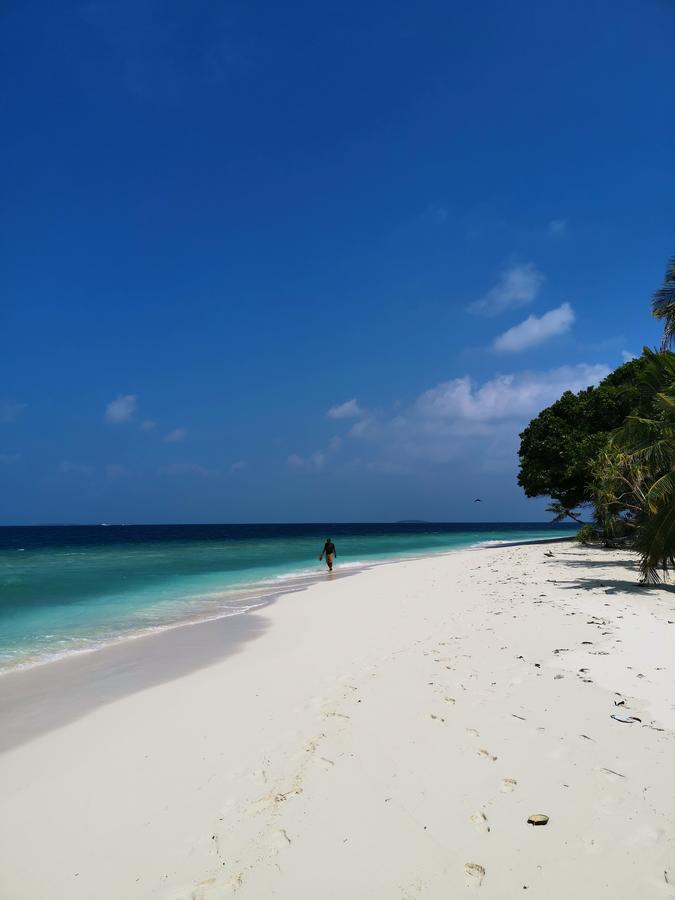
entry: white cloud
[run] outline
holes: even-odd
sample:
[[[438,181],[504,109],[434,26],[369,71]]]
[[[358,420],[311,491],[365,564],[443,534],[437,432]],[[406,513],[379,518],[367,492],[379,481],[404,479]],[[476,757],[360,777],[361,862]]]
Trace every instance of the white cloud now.
[[[550,311],[539,317],[531,315],[524,321],[508,330],[494,340],[494,348],[499,351],[512,352],[517,352],[544,342],[555,336],[561,335],[569,331],[575,320],[575,314],[569,303],[564,303],[559,307]]]
[[[182,441],[187,437],[187,430],[183,428],[177,428],[167,434],[163,437],[163,441],[167,443],[174,443]]]
[[[21,413],[26,408],[26,404],[7,401],[0,401],[0,423],[9,423],[15,421]]]
[[[607,366],[581,364],[574,366],[566,366],[546,371],[527,371],[514,374],[498,375],[478,386],[467,376],[443,383],[423,393],[414,404],[413,410],[421,419],[436,420],[442,419],[469,422],[493,422],[510,418],[520,418],[534,414],[557,399],[566,390],[576,391],[597,383],[609,373]]]
[[[343,466],[356,465],[370,472],[389,476],[428,475],[432,466],[454,464],[462,472],[488,471],[506,473],[504,477],[513,478],[517,458],[518,436],[527,422],[569,390],[575,393],[599,382],[609,374],[609,368],[601,364],[580,364],[544,370],[528,370],[497,375],[480,383],[466,375],[438,384],[422,393],[407,406],[399,405],[389,413],[374,411],[355,422],[341,442],[330,441],[324,448],[307,455],[292,454],[287,459],[287,466],[309,474],[324,471],[338,449]]]
[[[629,351],[623,350],[622,353],[622,358],[624,363],[632,360],[638,358],[635,354]]]
[[[339,450],[343,445],[343,441],[339,436],[334,436],[329,441],[326,447],[315,451],[307,456],[302,456],[296,453],[294,453],[287,457],[287,464],[290,468],[310,470],[321,470],[325,465],[329,458]]]
[[[105,421],[112,424],[120,424],[129,421],[135,413],[137,408],[137,395],[118,395],[118,397],[107,405],[104,417]]]
[[[155,428],[157,424],[154,420],[146,419],[141,424],[141,429],[145,431],[150,431]]]
[[[355,423],[350,430],[349,434],[352,436],[360,436],[366,434],[371,427],[374,419],[370,418],[365,418]]]
[[[160,467],[159,472],[162,475],[173,476],[171,477],[186,475],[195,475],[201,477],[212,477],[215,473],[205,467],[197,464],[187,463],[176,463]]]
[[[291,468],[302,469],[322,469],[326,461],[326,451],[318,450],[305,457],[301,456],[295,453],[290,455],[287,459],[287,463]]]
[[[554,219],[549,222],[548,227],[548,231],[551,236],[558,237],[563,235],[567,231],[568,219]]]
[[[512,308],[516,308],[529,304],[536,298],[545,279],[543,274],[534,263],[527,263],[513,266],[501,273],[499,283],[489,291],[480,299],[469,305],[468,311],[477,314],[488,316],[493,316]]]
[[[456,461],[472,467],[509,468],[515,464],[518,434],[529,420],[568,390],[576,392],[602,380],[611,371],[604,365],[579,364],[543,371],[528,371],[498,375],[482,383],[477,383],[467,376],[444,382],[424,392],[406,409],[392,416],[369,419],[367,428],[349,432],[353,439],[358,442],[362,450],[370,449],[373,458],[365,464],[375,471],[393,473],[406,470],[413,461],[445,464]]]
[[[0,464],[4,464],[9,465],[18,462],[21,458],[21,453],[6,454],[8,453],[0,453]]]
[[[361,418],[367,413],[359,405],[357,399],[354,398],[341,404],[331,407],[326,414],[329,418],[336,419]]]

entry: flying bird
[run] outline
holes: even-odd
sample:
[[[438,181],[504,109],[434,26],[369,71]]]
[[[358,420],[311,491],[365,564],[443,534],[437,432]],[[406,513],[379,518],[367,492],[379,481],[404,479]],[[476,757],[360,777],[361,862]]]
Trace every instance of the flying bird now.
[[[476,502],[482,502],[481,498],[477,498],[473,501]]]

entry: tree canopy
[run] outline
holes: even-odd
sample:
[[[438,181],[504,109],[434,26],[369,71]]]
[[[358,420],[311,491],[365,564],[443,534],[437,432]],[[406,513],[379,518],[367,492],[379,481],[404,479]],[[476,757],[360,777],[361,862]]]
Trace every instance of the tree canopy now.
[[[640,375],[645,365],[644,357],[626,362],[609,375],[596,387],[590,387],[576,394],[568,391],[555,403],[541,412],[521,433],[519,483],[528,497],[548,496],[563,509],[572,510],[579,506],[593,502],[593,464],[602,450],[608,443],[611,433],[622,425],[627,416],[644,411],[645,399],[638,385]]]
[[[634,534],[634,547],[641,554],[643,579],[652,583],[659,580],[658,568],[665,572],[675,566],[675,354],[668,352],[655,353],[645,349],[644,356],[645,363],[639,377],[639,386],[645,398],[645,410],[639,414],[631,414],[611,438],[607,452],[610,465],[598,467],[596,482],[596,506],[611,531],[616,522],[629,525]]]
[[[549,508],[558,520],[570,516],[580,522],[574,508],[593,503],[595,521],[600,525],[605,538],[628,538],[640,554],[643,581],[655,582],[675,568],[675,354],[667,349],[675,344],[675,257],[670,260],[662,286],[652,296],[652,314],[664,324],[660,353],[644,348],[643,356],[619,367],[597,386],[576,393],[568,392],[534,419],[521,434],[519,483],[529,497],[549,496],[553,502]]]

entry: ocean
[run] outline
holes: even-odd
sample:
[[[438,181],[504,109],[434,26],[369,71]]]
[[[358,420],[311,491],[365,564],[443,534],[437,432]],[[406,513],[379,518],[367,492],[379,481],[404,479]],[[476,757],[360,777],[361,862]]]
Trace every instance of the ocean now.
[[[463,523],[323,524],[297,525],[197,525],[0,527],[0,674],[16,668],[36,665],[71,654],[92,651],[104,645],[186,623],[239,615],[267,603],[279,593],[295,590],[328,575],[318,559],[325,538],[331,536],[337,547],[336,574],[344,574],[388,560],[439,553],[483,543],[532,540],[573,535],[576,526],[535,523]]]

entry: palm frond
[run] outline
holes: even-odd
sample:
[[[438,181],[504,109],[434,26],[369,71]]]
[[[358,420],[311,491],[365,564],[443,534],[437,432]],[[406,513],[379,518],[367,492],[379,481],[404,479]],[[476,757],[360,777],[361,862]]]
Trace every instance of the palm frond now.
[[[648,583],[658,583],[661,579],[659,575],[659,570],[664,573],[670,568],[675,567],[675,504],[669,503],[647,518],[639,530],[636,543],[636,548],[641,554],[641,567],[643,580]]]
[[[675,470],[672,470],[656,480],[651,486],[647,492],[646,497],[646,501],[651,511],[655,512],[666,503],[670,502],[675,492]]]
[[[675,255],[668,262],[662,286],[653,293],[652,300],[652,312],[655,318],[664,320],[664,330],[661,342],[661,350],[668,350],[675,342]]]

